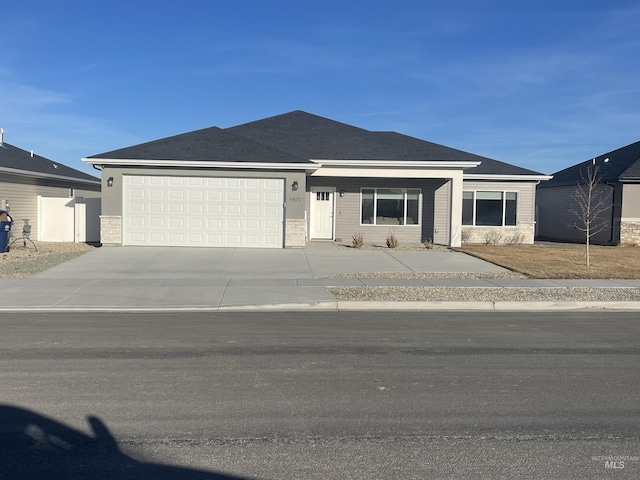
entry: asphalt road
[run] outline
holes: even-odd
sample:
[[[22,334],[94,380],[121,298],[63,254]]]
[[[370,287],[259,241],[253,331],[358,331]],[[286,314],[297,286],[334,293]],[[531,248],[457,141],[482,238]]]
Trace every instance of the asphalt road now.
[[[640,320],[637,313],[600,311],[571,313],[299,312],[294,313],[0,314],[0,478],[260,478],[267,479],[582,478],[640,478]]]

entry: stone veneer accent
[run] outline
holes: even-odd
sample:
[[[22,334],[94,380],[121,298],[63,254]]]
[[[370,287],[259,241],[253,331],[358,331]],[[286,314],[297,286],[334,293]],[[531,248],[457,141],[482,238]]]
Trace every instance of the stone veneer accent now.
[[[640,243],[640,221],[621,221],[620,226],[620,244],[636,244]]]
[[[285,248],[292,247],[304,247],[306,243],[306,219],[286,219],[285,234]]]
[[[528,223],[520,222],[517,226],[495,227],[462,226],[462,243],[475,244],[533,244],[535,235],[535,223]]]
[[[122,220],[121,216],[100,215],[100,240],[102,245],[122,245]]]

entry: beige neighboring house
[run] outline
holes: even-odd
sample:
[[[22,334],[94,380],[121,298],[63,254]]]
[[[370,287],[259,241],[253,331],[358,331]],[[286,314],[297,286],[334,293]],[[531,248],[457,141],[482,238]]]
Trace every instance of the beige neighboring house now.
[[[14,222],[12,230],[15,236],[20,236],[23,228],[23,219],[28,219],[31,226],[30,238],[42,241],[99,241],[100,194],[101,186],[98,178],[5,142],[5,131],[0,128],[0,210],[8,211]]]
[[[287,248],[305,246],[307,241],[338,241],[349,243],[356,232],[362,233],[365,242],[383,244],[391,231],[402,244],[416,244],[429,240],[437,244],[456,247],[463,241],[483,243],[487,241],[533,243],[536,184],[551,177],[524,168],[389,131],[370,131],[301,111],[288,113],[224,129],[212,127],[92,156],[82,160],[102,168],[101,243],[108,245]]]

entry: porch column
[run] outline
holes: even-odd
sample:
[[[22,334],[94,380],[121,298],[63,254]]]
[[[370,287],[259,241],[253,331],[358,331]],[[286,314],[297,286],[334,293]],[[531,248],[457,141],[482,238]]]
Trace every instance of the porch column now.
[[[450,201],[450,228],[449,247],[461,247],[461,241],[462,209],[462,196],[463,188],[462,171],[456,171],[451,179],[451,188],[450,192],[451,196]]]

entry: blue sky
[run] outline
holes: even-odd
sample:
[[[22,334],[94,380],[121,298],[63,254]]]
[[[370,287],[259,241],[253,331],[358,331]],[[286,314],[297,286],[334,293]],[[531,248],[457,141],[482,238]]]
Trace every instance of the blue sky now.
[[[97,173],[79,159],[118,148],[214,125],[222,128],[299,109],[372,130],[391,130],[547,173],[640,140],[640,5],[637,1],[403,0],[184,0],[40,1],[24,0],[0,4],[0,127],[4,127],[6,142],[90,173]]]

